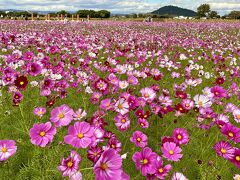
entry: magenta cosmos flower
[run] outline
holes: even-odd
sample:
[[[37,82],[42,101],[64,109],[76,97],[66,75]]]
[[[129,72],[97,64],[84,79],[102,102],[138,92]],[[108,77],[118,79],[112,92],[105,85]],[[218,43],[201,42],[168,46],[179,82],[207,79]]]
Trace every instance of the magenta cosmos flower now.
[[[130,141],[136,145],[137,147],[141,147],[141,148],[145,147],[148,143],[147,141],[148,139],[146,135],[140,131],[135,131],[130,139]]]
[[[92,126],[88,123],[86,122],[77,122],[73,125],[75,126],[69,126],[68,131],[68,136],[67,134],[64,138],[64,142],[73,146],[73,147],[80,148],[86,148],[93,142],[94,138],[94,127],[90,127]]]
[[[229,123],[227,123],[223,125],[221,129],[222,134],[228,138],[228,139],[233,141],[237,143],[240,142],[240,129],[236,127]]]
[[[161,179],[165,179],[165,176],[167,176],[169,172],[172,168],[173,167],[169,164],[168,164],[164,166],[163,163],[163,161],[159,156],[156,162],[156,170],[155,174],[157,177],[157,178]]]
[[[30,129],[30,133],[31,143],[38,146],[43,147],[44,147],[49,143],[53,141],[53,138],[56,133],[56,128],[51,126],[53,125],[49,122],[48,122],[44,124],[34,124],[32,128]]]
[[[117,180],[121,180],[122,178],[122,160],[119,154],[113,149],[109,149],[103,152],[103,153],[99,159],[94,166],[95,179],[98,180],[113,180],[111,179]]]
[[[118,130],[123,131],[127,130],[130,126],[130,122],[129,118],[127,114],[123,115],[122,116],[119,112],[114,118],[115,124],[117,126]]]
[[[10,157],[16,153],[17,148],[16,144],[14,140],[0,140],[0,161],[5,161]]]
[[[176,128],[175,130],[174,128],[173,135],[174,141],[178,144],[188,144],[189,140],[189,136],[187,131],[184,129],[180,128]]]
[[[50,120],[55,123],[56,128],[57,127],[66,126],[70,124],[73,119],[73,117],[74,111],[68,106],[64,104],[59,107],[56,107],[51,111],[51,115]]]
[[[223,87],[219,86],[215,86],[211,88],[211,92],[213,93],[215,98],[220,98],[227,97],[227,92]]]
[[[233,159],[234,155],[232,154],[234,154],[234,150],[229,143],[224,141],[221,141],[217,143],[214,146],[215,152],[216,150],[217,155],[229,160],[232,159]]]
[[[157,154],[150,149],[152,148],[146,147],[140,152],[138,152],[134,153],[132,159],[135,163],[137,169],[141,171],[142,175],[146,176],[148,174],[154,174],[155,172],[156,164]]]
[[[78,171],[79,167],[79,162],[81,161],[81,157],[80,156],[76,151],[71,151],[70,157],[69,157],[65,159],[63,158],[60,166],[58,166],[58,170],[62,172],[62,176],[67,176],[71,177],[72,176]]]
[[[177,144],[173,142],[166,142],[162,145],[164,146],[161,148],[163,154],[163,158],[164,157],[170,161],[179,161],[179,159],[181,159],[183,155],[179,153],[183,150],[178,146],[177,145]]]
[[[235,148],[234,155],[234,157],[230,160],[235,166],[236,164],[236,167],[240,169],[240,149]]]

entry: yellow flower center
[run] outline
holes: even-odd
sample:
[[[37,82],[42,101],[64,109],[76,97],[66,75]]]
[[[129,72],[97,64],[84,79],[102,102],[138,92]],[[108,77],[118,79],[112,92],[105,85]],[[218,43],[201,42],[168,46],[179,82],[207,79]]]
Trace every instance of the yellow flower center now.
[[[188,107],[191,105],[187,104],[184,106]]]
[[[226,149],[222,148],[221,147],[221,151],[224,155],[226,153]]]
[[[149,96],[146,92],[144,95],[145,98],[148,98]]]
[[[215,95],[219,95],[219,92],[215,92]]]
[[[7,148],[3,147],[2,148],[2,152],[5,153],[7,152]]]
[[[141,138],[138,137],[137,140],[139,143],[141,140]]]
[[[123,123],[127,122],[126,121],[124,118],[120,121]]]
[[[237,156],[235,157],[236,161],[240,161],[240,156]]]
[[[235,135],[231,132],[229,132],[228,135],[229,137],[233,137]]]
[[[117,147],[113,144],[110,146],[113,148]]]
[[[157,171],[159,171],[159,173],[163,173],[163,168],[161,168]]]
[[[165,110],[167,110],[167,107],[162,108]]]
[[[144,126],[144,123],[140,123],[141,126]]]
[[[180,107],[179,110],[182,111],[184,109]]]
[[[100,167],[103,171],[104,170],[108,169],[108,165],[105,163],[101,163]]]
[[[95,152],[92,154],[95,156],[99,155]]]
[[[182,136],[180,134],[176,137],[180,140],[182,139]]]
[[[21,80],[20,85],[23,85],[25,83],[22,81]]]
[[[73,162],[72,161],[68,161],[67,166],[67,167],[71,168],[73,166]]]
[[[173,150],[169,150],[169,154],[172,155],[174,154]]]
[[[120,109],[124,108],[123,107],[122,104],[119,104],[118,107]]]
[[[198,103],[199,106],[202,106],[203,104],[202,100],[201,102],[200,100]]]
[[[236,116],[238,120],[239,119],[240,119],[240,114]]]
[[[61,119],[65,117],[66,116],[62,113],[59,113],[58,117]]]
[[[80,133],[78,133],[78,138],[81,139],[84,137],[84,134]]]
[[[148,162],[147,158],[146,160],[145,158],[143,161],[143,164],[147,164]]]
[[[44,136],[47,134],[43,131],[38,134],[43,137]]]

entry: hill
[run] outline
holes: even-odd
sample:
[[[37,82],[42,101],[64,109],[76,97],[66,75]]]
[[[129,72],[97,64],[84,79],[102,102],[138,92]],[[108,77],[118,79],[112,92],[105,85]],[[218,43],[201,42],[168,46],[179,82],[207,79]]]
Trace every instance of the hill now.
[[[166,6],[162,7],[157,10],[152,12],[152,14],[165,15],[180,16],[185,16],[192,17],[197,15],[197,13],[191,10],[182,8],[175,6]]]

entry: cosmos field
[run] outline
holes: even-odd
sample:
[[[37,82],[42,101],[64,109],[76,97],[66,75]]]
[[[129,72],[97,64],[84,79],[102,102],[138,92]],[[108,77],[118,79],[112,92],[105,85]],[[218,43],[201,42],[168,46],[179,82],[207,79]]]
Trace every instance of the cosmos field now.
[[[151,23],[106,21],[74,22],[70,23],[38,21],[0,21],[0,146],[0,179],[14,179],[49,180],[53,179],[90,180],[128,180],[155,179],[188,180],[240,179],[240,125],[240,67],[240,21],[172,21]]]

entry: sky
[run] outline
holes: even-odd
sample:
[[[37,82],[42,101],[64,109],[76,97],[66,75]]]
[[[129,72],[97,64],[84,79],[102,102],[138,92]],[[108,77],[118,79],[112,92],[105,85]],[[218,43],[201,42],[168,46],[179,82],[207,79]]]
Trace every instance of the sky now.
[[[164,6],[169,5],[175,5],[183,8],[187,8],[196,11],[197,7],[201,4],[206,3],[210,4],[212,10],[216,11],[222,15],[226,14],[233,10],[240,10],[240,0],[180,0],[0,0],[0,9],[8,9],[27,10],[56,11],[60,10],[75,11],[81,9],[89,9],[98,10],[105,9],[110,11],[113,13],[119,13],[123,14],[130,13],[145,13],[150,12]]]

